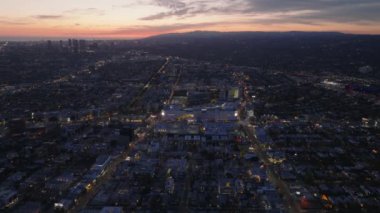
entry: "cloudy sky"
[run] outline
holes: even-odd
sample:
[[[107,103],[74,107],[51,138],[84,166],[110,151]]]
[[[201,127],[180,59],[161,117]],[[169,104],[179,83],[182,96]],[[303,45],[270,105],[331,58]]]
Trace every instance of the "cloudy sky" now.
[[[0,13],[0,36],[35,37],[74,37],[97,38],[136,38],[165,33],[194,31],[195,30],[230,31],[337,31],[350,33],[371,34],[380,34],[380,0],[67,0],[63,1],[57,0],[1,0]]]

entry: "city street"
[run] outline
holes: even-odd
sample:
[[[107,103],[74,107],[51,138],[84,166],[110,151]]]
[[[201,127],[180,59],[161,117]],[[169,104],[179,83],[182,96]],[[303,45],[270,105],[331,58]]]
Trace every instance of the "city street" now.
[[[109,166],[107,167],[106,172],[104,175],[96,180],[96,183],[92,188],[91,190],[77,200],[79,201],[76,204],[69,212],[77,212],[86,207],[86,206],[102,187],[105,183],[111,179],[118,165],[125,160],[128,155],[130,150],[124,150],[117,158],[112,160]],[[144,94],[144,93],[148,91],[150,87],[149,86],[154,79],[165,69],[170,60],[167,58],[166,62],[162,65],[160,69],[155,73],[152,76],[149,80],[141,90],[141,91],[138,95],[131,103],[129,107],[131,107],[139,101],[140,99]],[[130,143],[129,147],[133,147],[140,141],[144,139],[140,138],[139,138],[134,141],[130,142]]]

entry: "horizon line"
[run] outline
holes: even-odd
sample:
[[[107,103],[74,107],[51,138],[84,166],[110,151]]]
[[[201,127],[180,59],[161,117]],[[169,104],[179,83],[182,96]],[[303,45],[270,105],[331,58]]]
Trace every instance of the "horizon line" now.
[[[71,39],[77,39],[97,41],[127,41],[140,40],[159,36],[168,35],[177,35],[195,33],[199,32],[212,33],[335,33],[347,35],[375,36],[380,36],[380,34],[374,33],[375,34],[367,33],[355,33],[351,32],[331,31],[291,31],[293,30],[285,31],[217,31],[197,30],[193,30],[195,31],[181,32],[163,33],[161,34],[151,35],[143,37],[130,38],[126,37],[100,37],[78,36],[0,36],[0,41],[21,42],[29,42],[34,41],[34,42],[51,40],[52,41],[57,41]]]

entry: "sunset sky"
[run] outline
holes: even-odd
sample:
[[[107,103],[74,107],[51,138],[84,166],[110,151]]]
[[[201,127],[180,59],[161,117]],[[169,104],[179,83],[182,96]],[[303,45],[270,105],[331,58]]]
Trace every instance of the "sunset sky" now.
[[[139,38],[158,34],[199,30],[222,31],[337,31],[350,33],[371,34],[380,34],[380,0],[67,0],[63,1],[53,0],[1,0],[0,13],[0,37],[72,37],[95,38]]]

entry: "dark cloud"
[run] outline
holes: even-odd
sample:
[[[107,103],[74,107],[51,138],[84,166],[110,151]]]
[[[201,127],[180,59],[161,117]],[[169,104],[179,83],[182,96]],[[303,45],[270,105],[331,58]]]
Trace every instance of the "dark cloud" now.
[[[204,23],[188,24],[179,24],[161,25],[157,26],[147,25],[135,26],[118,28],[118,29],[107,32],[103,32],[100,34],[124,35],[127,34],[136,34],[153,33],[157,34],[158,33],[164,33],[176,31],[192,29],[201,28],[205,28],[215,26],[220,24],[221,23],[209,22],[202,22]]]
[[[260,20],[264,23],[271,21],[278,22],[313,24],[318,24],[317,21],[338,22],[345,22],[349,23],[354,22],[376,22],[380,21],[380,0],[211,0],[189,1],[167,0],[155,0],[154,2],[158,5],[166,7],[169,11],[141,18],[141,20],[152,20],[169,18],[173,17],[180,18],[186,18],[201,15],[213,15],[217,14],[230,15],[245,15],[249,16],[264,15],[268,14],[274,17],[266,20]],[[261,21],[256,19],[256,22]]]
[[[184,9],[169,11],[171,12],[161,13],[160,13],[145,17],[141,18],[141,20],[153,20],[162,19],[170,17],[178,17],[183,16],[188,14],[189,10],[188,8],[184,8]]]
[[[188,1],[164,0],[155,0],[156,4],[159,1],[169,1],[173,4],[158,4],[156,5],[165,6],[170,10],[166,12],[156,14],[146,17],[141,18],[141,20],[146,20],[163,19],[171,17],[186,18],[193,17],[199,15],[207,15],[224,14],[231,15],[242,14],[246,14],[252,12],[249,7],[251,6],[247,1],[249,0],[210,0]],[[169,5],[176,5],[172,2],[177,2],[176,4],[181,6],[174,7]]]
[[[376,3],[368,4],[348,5],[340,7],[334,7],[329,9],[323,10],[313,13],[305,14],[294,17],[300,19],[313,20],[319,20],[339,22],[347,23],[366,22],[380,22],[380,2]]]
[[[71,18],[76,15],[98,15],[100,16],[104,15],[104,11],[96,8],[86,8],[82,9],[74,9],[65,11],[61,14],[49,15],[41,14],[43,15],[36,15],[32,16],[33,18],[43,20],[54,20],[58,19]]]
[[[178,9],[185,8],[186,6],[187,5],[183,2],[178,0],[153,0],[153,4],[154,3],[159,6],[170,8],[175,10]]]
[[[62,15],[36,15],[32,17],[35,17],[33,18],[40,19],[60,19],[65,17]]]
[[[340,22],[365,22],[380,21],[380,2],[377,0],[319,0],[308,1],[288,0],[275,1],[277,0],[250,0],[249,3],[249,11],[257,13],[281,13],[303,11],[310,11],[305,13],[289,15],[288,17],[281,17],[283,18],[287,18],[289,22],[305,21],[307,22],[313,20],[317,21]]]
[[[201,14],[209,14],[222,13],[224,12],[229,13],[237,9],[237,5],[236,4],[237,0],[221,0],[217,1],[205,0],[186,2],[175,0],[154,0],[153,3],[159,6],[166,7],[170,11],[156,14],[141,18],[141,20],[153,20],[169,18],[171,17],[186,18],[192,17]],[[240,9],[239,12],[243,12]]]
[[[251,6],[251,10],[263,12],[283,12],[287,11],[308,10],[329,10],[333,8],[349,6],[355,7],[361,5],[369,4],[378,3],[378,0],[245,0]]]

